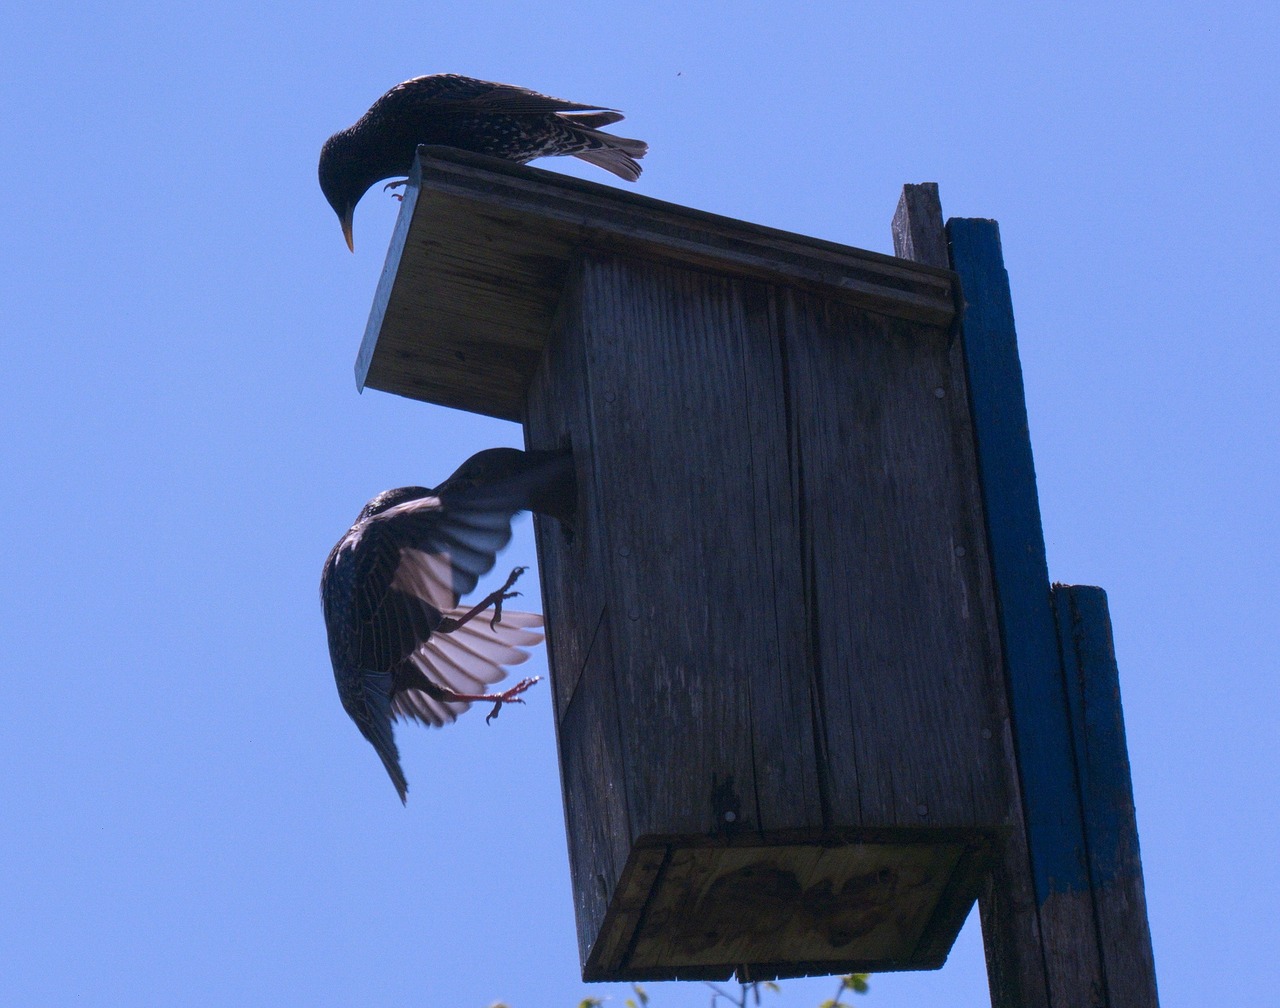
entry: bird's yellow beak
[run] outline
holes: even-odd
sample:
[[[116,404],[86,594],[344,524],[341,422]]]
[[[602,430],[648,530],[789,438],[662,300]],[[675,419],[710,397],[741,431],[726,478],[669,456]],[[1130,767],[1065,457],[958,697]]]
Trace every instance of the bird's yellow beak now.
[[[353,231],[353,217],[354,207],[348,207],[340,218],[343,234],[349,249],[352,253],[354,252]]]

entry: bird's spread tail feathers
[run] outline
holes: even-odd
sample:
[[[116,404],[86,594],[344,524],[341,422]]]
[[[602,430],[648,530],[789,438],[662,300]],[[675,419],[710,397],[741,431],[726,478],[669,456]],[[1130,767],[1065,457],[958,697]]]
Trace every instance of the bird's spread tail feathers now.
[[[584,128],[579,131],[589,139],[599,143],[601,147],[573,153],[578,158],[610,172],[627,181],[635,182],[640,176],[642,169],[637,160],[647,154],[648,146],[644,141],[612,135],[595,129]]]

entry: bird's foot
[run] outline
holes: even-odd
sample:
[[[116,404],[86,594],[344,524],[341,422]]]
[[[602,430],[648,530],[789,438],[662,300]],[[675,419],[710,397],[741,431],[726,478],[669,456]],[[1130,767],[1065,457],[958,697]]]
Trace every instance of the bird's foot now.
[[[490,622],[491,629],[496,629],[497,624],[501,621],[502,605],[505,600],[521,596],[519,591],[507,591],[528,568],[522,566],[514,569],[509,576],[505,584],[492,595],[493,601],[493,615]]]
[[[512,571],[504,585],[486,597],[460,617],[445,617],[433,632],[448,633],[455,631],[492,606],[495,610],[491,621],[491,629],[495,629],[501,618],[502,602],[506,599],[516,597],[521,593],[508,590],[527,568],[522,566],[516,568]]]
[[[518,696],[542,679],[540,675],[522,680],[514,686],[500,694],[493,695],[486,698],[494,700],[494,706],[490,714],[486,716],[486,724],[498,716],[503,705],[509,703],[522,703],[526,702]]]
[[[407,178],[390,181],[384,185],[384,191],[388,191],[406,186],[409,180]],[[399,193],[391,193],[392,196],[399,201],[403,201],[403,195]]]

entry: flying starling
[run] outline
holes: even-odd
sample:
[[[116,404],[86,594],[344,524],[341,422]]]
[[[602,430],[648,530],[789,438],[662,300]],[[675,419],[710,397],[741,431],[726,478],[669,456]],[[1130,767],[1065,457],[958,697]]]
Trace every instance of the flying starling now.
[[[474,702],[493,702],[487,722],[507,703],[523,703],[519,696],[539,679],[525,679],[502,693],[486,693],[483,688],[506,677],[506,667],[527,660],[526,648],[541,641],[541,615],[503,611],[502,602],[520,593],[509,590],[525,568],[516,568],[501,587],[467,610],[459,602],[494,565],[496,555],[510,540],[512,519],[521,509],[551,515],[569,528],[575,500],[571,454],[567,451],[529,452],[496,447],[471,457],[438,488],[406,487],[385,491],[369,501],[326,559],[320,588],[334,673],[341,704],[380,757],[403,803],[408,791],[392,732],[391,720],[409,718],[437,727],[452,722]],[[492,617],[476,619],[492,606]]]
[[[339,217],[348,246],[353,250],[352,224],[355,205],[374,183],[395,176],[408,176],[418,145],[441,145],[503,158],[521,164],[542,156],[573,155],[632,182],[642,173],[637,160],[647,152],[647,143],[601,132],[599,128],[621,121],[625,116],[616,110],[565,101],[516,86],[488,82],[450,73],[413,78],[390,89],[352,126],[331,136],[320,151],[319,180],[324,194]]]

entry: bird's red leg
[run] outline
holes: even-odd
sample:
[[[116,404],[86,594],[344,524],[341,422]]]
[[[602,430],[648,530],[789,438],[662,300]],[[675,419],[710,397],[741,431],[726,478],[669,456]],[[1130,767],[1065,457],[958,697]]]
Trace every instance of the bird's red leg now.
[[[494,702],[494,708],[486,718],[486,724],[498,716],[501,708],[505,704],[526,702],[518,696],[542,679],[541,675],[524,679],[511,688],[500,693],[488,694],[460,694],[438,686],[441,694],[439,698],[448,702]]]
[[[384,185],[384,192],[389,190],[406,186],[409,180],[406,178],[404,179],[396,180],[389,182]],[[403,201],[403,195],[398,193],[392,193],[392,196],[399,201]]]
[[[521,566],[514,569],[503,586],[493,592],[461,617],[445,617],[433,632],[440,633],[451,633],[470,621],[492,605],[494,611],[490,627],[494,629],[501,619],[502,604],[504,600],[519,596],[519,592],[507,591],[525,571],[526,567]]]

